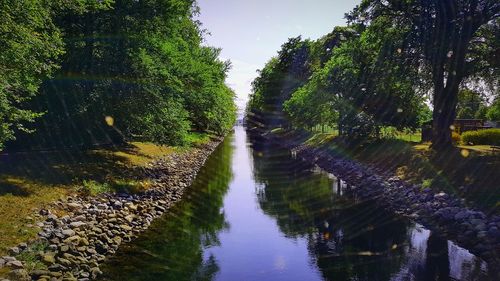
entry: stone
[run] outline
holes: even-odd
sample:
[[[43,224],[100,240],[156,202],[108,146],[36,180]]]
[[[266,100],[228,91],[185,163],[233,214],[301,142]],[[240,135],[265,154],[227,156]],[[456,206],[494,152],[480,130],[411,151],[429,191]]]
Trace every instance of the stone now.
[[[130,202],[129,202],[125,204],[125,207],[129,208],[128,209],[136,211],[138,208],[137,206]]]
[[[50,271],[44,270],[34,270],[30,272],[30,276],[31,275],[35,277],[46,276],[50,276]]]
[[[55,263],[56,262],[55,257],[55,253],[45,253],[42,257],[42,261],[46,264],[50,264],[50,265]]]
[[[76,229],[81,228],[81,227],[86,225],[86,223],[79,221],[75,222],[70,223],[70,226],[72,229]]]
[[[2,258],[4,259],[6,263],[10,261],[15,261],[16,259],[15,257],[7,256],[3,256]]]
[[[75,235],[75,231],[71,229],[66,229],[62,231],[62,234],[65,236],[63,237],[67,237],[74,236]]]
[[[89,241],[85,238],[80,238],[79,243],[79,245],[88,246],[90,245]]]
[[[133,228],[127,225],[120,225],[120,228],[126,231],[131,231],[132,229]]]
[[[8,251],[10,255],[15,255],[13,256],[20,254],[21,250],[17,247],[13,247],[8,250]]]
[[[9,274],[8,277],[13,280],[23,281],[27,281],[31,280],[31,279],[28,272],[24,269],[14,269],[16,270],[12,270]]]
[[[479,231],[480,232],[486,230],[486,225],[484,223],[480,223],[480,224],[475,225],[475,230]]]
[[[128,215],[126,216],[125,217],[125,221],[126,219],[129,223],[133,221],[136,216],[134,215]]]
[[[61,252],[65,252],[69,251],[69,245],[64,244],[64,245],[61,246],[60,249]]]
[[[71,266],[72,263],[68,260],[64,258],[58,258],[58,261],[61,265],[66,266]]]
[[[102,276],[102,271],[97,267],[95,267],[90,270],[90,271],[92,278],[93,279],[97,279],[101,274]]]
[[[84,207],[80,204],[71,202],[72,203],[68,203],[65,205],[69,208],[67,209],[74,210],[79,210],[83,208]]]
[[[14,269],[20,269],[24,268],[24,267],[21,261],[16,260],[14,261],[10,261],[6,263],[6,266],[11,268]]]
[[[117,236],[118,237],[114,237],[113,240],[116,244],[120,245],[122,242],[122,238]]]
[[[455,220],[459,220],[460,221],[465,219],[468,218],[469,214],[468,215],[467,211],[461,211],[456,214],[455,214],[454,218]]]
[[[47,216],[47,220],[45,221],[52,222],[56,221],[58,217],[56,215],[52,214],[51,214]]]
[[[55,278],[61,277],[63,276],[62,272],[56,271],[52,271],[51,273],[50,271],[50,275],[53,277],[57,277]]]
[[[80,236],[76,235],[69,237],[63,241],[66,243],[69,244],[78,244],[80,239],[81,239]]]
[[[22,251],[26,250],[28,247],[27,243],[20,243],[18,246],[18,248]]]

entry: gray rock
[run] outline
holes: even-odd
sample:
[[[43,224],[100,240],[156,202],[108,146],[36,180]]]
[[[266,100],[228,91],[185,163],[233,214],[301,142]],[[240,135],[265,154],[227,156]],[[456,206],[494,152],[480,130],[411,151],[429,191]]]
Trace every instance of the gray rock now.
[[[27,271],[23,269],[16,269],[12,271],[8,275],[10,279],[14,280],[23,281],[27,281],[31,280],[31,279]]]
[[[14,261],[10,261],[6,263],[6,266],[11,268],[14,269],[20,269],[24,268],[24,267],[21,261],[16,260]]]
[[[469,217],[469,215],[467,211],[461,211],[454,215],[455,220],[459,220],[460,221],[465,219]]]
[[[101,274],[102,276],[102,271],[97,267],[95,267],[91,269],[90,272],[92,276],[92,279],[97,279]]]
[[[76,203],[68,203],[65,205],[69,208],[67,209],[74,210],[79,210],[83,208],[84,207],[80,204]]]
[[[73,222],[86,221],[86,216],[84,215],[80,215],[75,217],[74,217],[71,219]]]
[[[56,221],[58,217],[56,215],[52,214],[51,214],[47,216],[47,221],[52,222]]]
[[[79,222],[74,222],[70,223],[70,227],[74,229],[76,229],[81,228],[81,227],[86,225],[86,223],[78,221]]]
[[[36,277],[37,277],[45,275],[46,276],[50,276],[50,271],[44,270],[34,270],[30,272],[30,275]]]
[[[15,255],[13,256],[20,254],[21,250],[17,247],[13,247],[8,250],[8,251],[10,255]]]
[[[26,250],[28,247],[27,243],[20,243],[18,246],[18,248],[22,251]]]
[[[62,231],[62,234],[65,236],[63,237],[67,237],[74,236],[75,235],[75,231],[70,229],[66,229]]]
[[[57,259],[60,264],[64,266],[71,266],[72,263],[68,260],[64,258],[59,258]]]
[[[15,261],[16,259],[15,257],[7,256],[3,256],[2,259],[4,259],[6,263],[10,261]]]

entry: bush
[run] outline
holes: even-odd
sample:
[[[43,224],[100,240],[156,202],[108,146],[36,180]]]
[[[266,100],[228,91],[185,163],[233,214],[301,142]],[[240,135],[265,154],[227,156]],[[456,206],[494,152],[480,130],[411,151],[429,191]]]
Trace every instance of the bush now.
[[[461,135],[460,134],[456,132],[452,132],[452,140],[453,144],[457,144],[459,143],[461,139]]]
[[[500,129],[484,129],[486,130],[470,131],[464,132],[462,135],[462,141],[464,144],[483,145],[500,145]]]
[[[109,192],[111,190],[108,184],[106,183],[101,183],[91,180],[84,180],[82,184],[79,188],[79,192],[83,194],[84,195],[91,196],[95,196],[102,193]]]

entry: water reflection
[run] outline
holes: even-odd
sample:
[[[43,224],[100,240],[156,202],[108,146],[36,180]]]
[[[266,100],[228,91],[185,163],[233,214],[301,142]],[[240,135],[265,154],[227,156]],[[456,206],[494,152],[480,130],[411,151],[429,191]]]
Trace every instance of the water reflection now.
[[[249,138],[249,145],[244,131],[240,126],[233,137],[225,141],[208,161],[182,202],[136,241],[119,251],[118,255],[108,262],[105,269],[106,279],[114,280],[337,280],[495,280],[496,269],[490,267],[470,253],[421,226],[395,216],[370,202],[361,202],[352,197],[349,186],[332,175],[292,158],[289,152],[264,143],[259,143]]]
[[[213,280],[220,268],[214,256],[204,257],[204,248],[221,244],[217,235],[222,230],[227,230],[231,227],[226,220],[223,205],[224,196],[227,192],[232,176],[231,158],[233,149],[230,139],[219,146],[211,158],[207,160],[206,166],[213,169],[202,169],[192,187],[185,195],[185,199],[170,211],[168,215],[153,224],[149,230],[131,245],[126,245],[119,250],[116,256],[106,263],[104,270],[106,280]]]
[[[267,146],[260,143],[253,147],[254,176],[258,185],[257,196],[261,207],[265,213],[275,218],[280,229],[288,237],[304,237],[307,241],[311,260],[318,266],[324,280],[494,280],[495,270],[488,271],[486,263],[453,243],[442,238],[421,226],[395,216],[369,202],[359,202],[351,196],[349,186],[344,182],[325,172],[301,162],[293,161],[296,156],[273,146]]]

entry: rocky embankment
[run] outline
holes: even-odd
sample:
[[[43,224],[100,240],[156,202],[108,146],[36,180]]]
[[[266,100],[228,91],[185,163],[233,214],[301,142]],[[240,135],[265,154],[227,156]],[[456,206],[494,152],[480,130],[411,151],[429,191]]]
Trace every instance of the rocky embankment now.
[[[464,204],[464,200],[443,192],[437,192],[419,185],[410,184],[395,176],[386,174],[375,167],[367,166],[322,148],[315,148],[303,144],[300,139],[284,139],[272,134],[263,134],[264,138],[286,148],[290,149],[296,157],[314,164],[338,177],[353,187],[352,191],[355,196],[363,200],[375,200],[381,205],[397,213],[422,224],[428,228],[437,231],[445,237],[456,242],[476,255],[482,257],[494,267],[500,266],[500,216],[495,215],[487,217],[483,212],[469,208]]]
[[[8,268],[7,278],[11,280],[58,280],[77,280],[81,281],[97,279],[101,273],[99,267],[105,260],[107,256],[114,254],[121,244],[130,241],[146,230],[154,219],[164,214],[172,204],[181,199],[184,189],[190,185],[208,157],[222,140],[217,140],[189,151],[189,153],[174,153],[165,158],[152,163],[143,171],[153,182],[153,188],[141,194],[104,194],[100,196],[84,198],[80,197],[71,197],[64,201],[58,201],[48,208],[40,211],[39,217],[43,217],[44,221],[37,223],[41,229],[36,240],[29,243],[23,243],[10,249],[10,256],[0,257],[0,268]],[[22,259],[30,256],[31,261],[22,263]],[[54,213],[60,213],[65,212],[64,216],[59,217]]]

